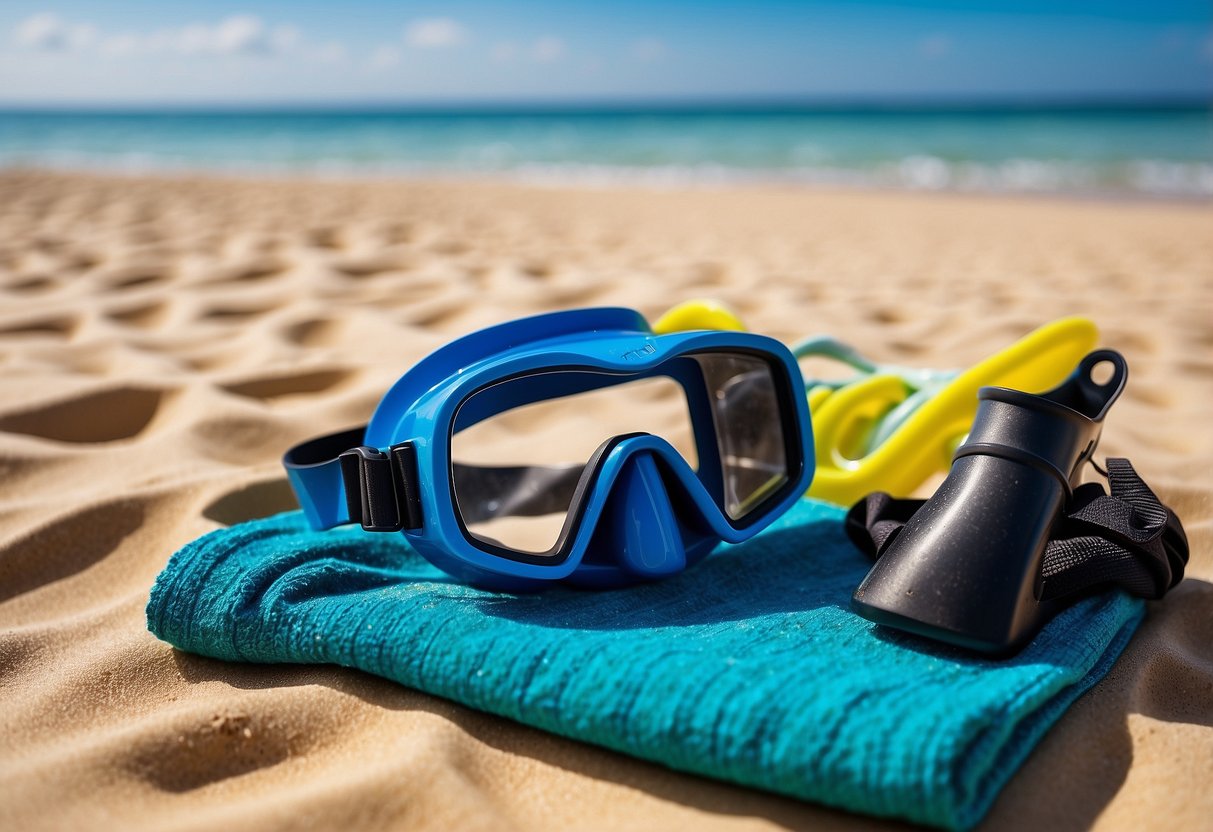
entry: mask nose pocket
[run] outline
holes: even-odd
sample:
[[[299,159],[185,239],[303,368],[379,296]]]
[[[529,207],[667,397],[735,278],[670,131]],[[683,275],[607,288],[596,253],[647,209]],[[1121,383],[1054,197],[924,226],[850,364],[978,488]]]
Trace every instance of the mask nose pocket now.
[[[617,475],[592,544],[593,560],[612,561],[620,568],[636,577],[657,578],[680,572],[687,566],[687,553],[679,523],[654,456],[650,453],[638,453],[631,457]]]

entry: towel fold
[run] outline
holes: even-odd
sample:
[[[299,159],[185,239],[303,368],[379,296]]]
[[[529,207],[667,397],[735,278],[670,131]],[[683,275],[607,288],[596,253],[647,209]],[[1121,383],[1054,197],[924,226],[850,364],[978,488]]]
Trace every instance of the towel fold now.
[[[997,662],[875,626],[848,611],[849,597],[871,564],[845,539],[842,508],[805,499],[775,525],[744,544],[723,547],[699,565],[672,579],[622,590],[595,592],[559,588],[526,596],[476,590],[449,579],[406,546],[401,535],[370,535],[354,527],[314,533],[297,511],[218,530],[189,544],[173,556],[152,590],[147,612],[150,631],[182,650],[234,661],[335,664],[353,667],[532,726],[688,771],[860,812],[950,828],[967,828],[979,821],[1030,750],[1073,700],[1106,674],[1144,615],[1144,604],[1118,591],[1087,599],[1063,612],[1018,656]]]

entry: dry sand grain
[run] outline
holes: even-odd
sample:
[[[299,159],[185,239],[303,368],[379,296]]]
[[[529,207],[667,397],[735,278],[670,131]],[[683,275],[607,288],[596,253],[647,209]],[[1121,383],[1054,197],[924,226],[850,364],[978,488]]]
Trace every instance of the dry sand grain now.
[[[365,419],[402,368],[451,336],[525,313],[581,305],[622,303],[652,315],[689,296],[713,295],[733,305],[753,328],[787,339],[822,331],[846,337],[879,359],[946,367],[969,364],[1051,318],[1076,313],[1092,316],[1133,367],[1128,391],[1108,420],[1104,451],[1129,457],[1185,519],[1194,548],[1189,580],[1159,605],[1108,678],[1071,708],[1005,791],[990,817],[989,828],[1207,828],[1213,813],[1213,345],[1213,213],[1207,207],[763,190],[682,193],[532,189],[498,184],[312,183],[122,178],[9,172],[0,177],[0,828],[263,829],[281,827],[496,829],[869,827],[870,821],[678,773],[500,720],[355,672],[336,668],[232,665],[178,653],[146,633],[143,612],[150,585],[172,551],[204,531],[292,506],[277,460],[289,442]]]

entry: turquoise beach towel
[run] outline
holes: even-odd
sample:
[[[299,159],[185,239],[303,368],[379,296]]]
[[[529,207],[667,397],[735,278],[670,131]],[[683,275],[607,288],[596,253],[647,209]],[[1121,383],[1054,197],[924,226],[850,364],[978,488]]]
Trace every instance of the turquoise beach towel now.
[[[296,511],[209,533],[174,555],[152,590],[147,616],[151,632],[182,650],[234,661],[336,664],[360,669],[529,725],[692,772],[860,812],[951,828],[967,828],[978,822],[1037,741],[1073,700],[1106,673],[1143,617],[1144,603],[1118,592],[1088,599],[1062,613],[1018,657],[994,662],[876,627],[848,611],[848,599],[870,565],[844,537],[842,509],[806,499],[770,529],[744,544],[722,548],[697,567],[664,582],[604,593],[563,589],[518,596],[471,589],[446,577],[407,547],[400,535],[370,535],[353,528],[314,533]]]

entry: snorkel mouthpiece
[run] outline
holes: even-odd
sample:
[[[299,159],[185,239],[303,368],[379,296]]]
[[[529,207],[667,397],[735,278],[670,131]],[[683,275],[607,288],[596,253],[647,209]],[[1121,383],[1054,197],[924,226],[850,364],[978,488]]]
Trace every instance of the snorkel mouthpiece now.
[[[949,474],[933,496],[877,549],[878,560],[852,597],[852,609],[873,622],[987,653],[1004,653],[1018,649],[1057,611],[1059,604],[1042,599],[1042,564],[1047,542],[1099,440],[1105,415],[1122,391],[1127,375],[1127,363],[1117,351],[1101,350],[1088,354],[1065,382],[1045,394],[1034,395],[1003,388],[981,388],[978,411],[969,436],[955,454]],[[1094,367],[1110,363],[1113,375],[1101,384],[1091,377]]]

